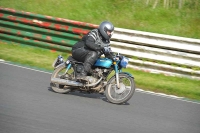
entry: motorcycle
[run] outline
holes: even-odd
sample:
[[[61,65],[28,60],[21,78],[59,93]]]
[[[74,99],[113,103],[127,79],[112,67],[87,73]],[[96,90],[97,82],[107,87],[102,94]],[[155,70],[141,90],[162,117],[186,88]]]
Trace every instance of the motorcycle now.
[[[106,97],[109,102],[116,104],[121,104],[127,102],[133,95],[135,91],[135,85],[134,78],[130,73],[126,72],[122,72],[122,68],[126,68],[128,64],[129,59],[128,58],[117,53],[118,54],[112,54],[112,59],[104,57],[99,57],[95,63],[92,67],[92,73],[89,75],[84,78],[86,79],[79,79],[77,78],[79,74],[83,71],[84,67],[82,62],[79,62],[72,58],[70,55],[66,61],[65,62],[60,54],[57,59],[53,62],[54,71],[51,76],[51,81],[50,85],[53,91],[57,92],[58,93],[68,93],[72,91],[77,91],[77,90],[81,92],[96,93],[105,94]]]

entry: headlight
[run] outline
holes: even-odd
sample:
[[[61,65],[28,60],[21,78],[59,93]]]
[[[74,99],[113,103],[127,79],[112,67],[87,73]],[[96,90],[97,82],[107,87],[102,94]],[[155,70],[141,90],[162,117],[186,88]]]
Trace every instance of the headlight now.
[[[120,65],[122,68],[126,68],[128,64],[129,60],[129,59],[123,56],[121,62],[120,60]]]

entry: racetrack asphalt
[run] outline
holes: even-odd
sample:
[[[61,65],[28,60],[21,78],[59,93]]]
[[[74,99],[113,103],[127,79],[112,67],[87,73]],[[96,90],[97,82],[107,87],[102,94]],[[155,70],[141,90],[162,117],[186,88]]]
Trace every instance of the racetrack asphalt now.
[[[135,92],[133,96],[126,104],[120,105],[112,104],[107,101],[104,95],[96,94],[90,94],[75,92],[68,94],[59,94],[52,91],[49,85],[50,81],[50,74],[45,72],[37,71],[16,66],[5,63],[0,63],[0,133],[200,133],[200,103],[190,102],[143,93],[139,92]]]

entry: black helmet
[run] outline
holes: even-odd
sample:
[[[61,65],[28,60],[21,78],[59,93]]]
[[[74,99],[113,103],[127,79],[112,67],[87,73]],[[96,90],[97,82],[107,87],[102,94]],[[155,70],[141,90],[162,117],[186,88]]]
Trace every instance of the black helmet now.
[[[114,29],[114,27],[112,23],[108,21],[103,21],[99,26],[99,28],[98,28],[101,35],[107,40],[109,40],[111,37],[113,33]],[[107,33],[108,30],[111,34],[109,36]]]

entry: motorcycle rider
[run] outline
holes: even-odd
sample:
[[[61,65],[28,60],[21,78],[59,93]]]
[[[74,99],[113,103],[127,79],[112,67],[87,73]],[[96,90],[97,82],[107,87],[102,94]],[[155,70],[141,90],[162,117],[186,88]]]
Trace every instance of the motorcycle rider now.
[[[107,51],[105,50],[110,50],[109,43],[110,45],[110,39],[114,31],[114,27],[112,23],[108,21],[104,21],[99,25],[100,26],[96,29],[91,30],[88,34],[84,35],[81,40],[76,43],[72,48],[72,57],[76,60],[80,62],[83,62],[84,66],[84,70],[81,73],[78,78],[80,79],[84,79],[87,75],[92,73],[91,68],[93,64],[94,66],[95,61],[103,54],[102,51],[102,50]]]

